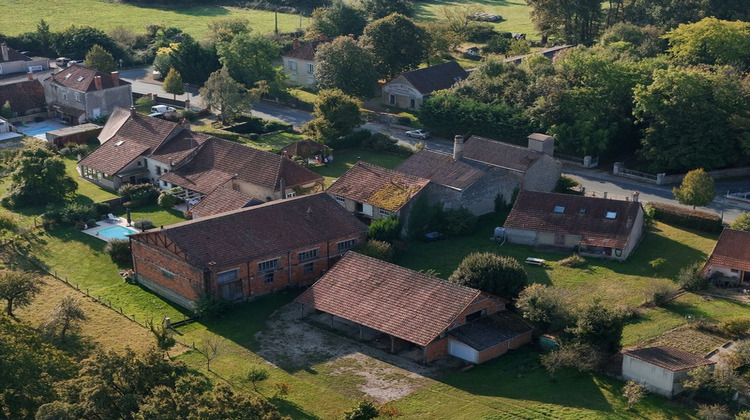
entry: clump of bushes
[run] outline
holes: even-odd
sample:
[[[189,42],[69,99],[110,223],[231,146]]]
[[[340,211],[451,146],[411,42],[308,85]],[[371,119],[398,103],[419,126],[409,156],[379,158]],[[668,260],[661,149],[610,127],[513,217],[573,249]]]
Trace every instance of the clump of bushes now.
[[[157,202],[159,206],[166,209],[170,208],[174,206],[179,202],[178,198],[173,195],[171,191],[162,191],[159,196]]]
[[[122,197],[129,197],[129,201],[124,205],[129,208],[135,208],[152,204],[156,201],[159,195],[159,190],[151,184],[145,183],[141,184],[127,184],[122,186],[118,191],[118,195]]]
[[[553,192],[577,195],[581,195],[582,193],[580,189],[581,184],[574,179],[566,175],[562,175],[557,181]]]
[[[652,281],[648,288],[644,293],[644,300],[643,304],[646,306],[663,306],[667,304],[671,298],[675,295],[676,291],[674,288],[662,283]]]
[[[373,133],[368,130],[360,130],[337,139],[333,139],[326,144],[334,149],[362,148],[405,155],[410,155],[414,152],[410,148],[398,145],[396,139],[381,133]]]
[[[372,222],[368,228],[367,237],[370,239],[391,243],[399,239],[400,235],[401,227],[400,219],[396,216],[390,216],[390,217],[378,219]]]
[[[142,218],[144,219],[138,219],[133,222],[133,226],[137,228],[138,229],[143,230],[153,228],[154,226],[153,222],[149,219],[148,219]]]
[[[585,266],[587,262],[584,258],[577,254],[573,255],[558,262],[558,264],[562,266],[573,268],[579,268]]]
[[[439,204],[430,205],[425,197],[419,197],[415,203],[410,213],[408,224],[409,235],[413,237],[421,237],[426,233],[436,231],[448,235],[455,236],[469,234],[476,230],[477,222],[477,218],[468,209],[462,208],[454,210],[452,209],[446,210]]]
[[[705,276],[703,276],[701,272],[703,264],[699,263],[694,264],[683,268],[679,271],[677,278],[678,283],[681,288],[687,291],[696,291],[706,289],[709,284],[709,279]]]
[[[70,223],[85,222],[95,217],[95,214],[93,206],[73,202],[75,203],[67,203],[60,213],[60,220],[66,223]]]
[[[373,257],[384,261],[391,262],[394,260],[395,255],[395,251],[393,247],[390,243],[383,241],[372,239],[371,239],[355,248],[356,252]]]
[[[733,338],[738,338],[743,336],[747,334],[750,329],[750,318],[733,318],[724,321],[720,323],[718,327],[720,331],[729,336]]]
[[[654,220],[661,221],[670,224],[698,230],[709,233],[717,233],[721,232],[723,228],[721,219],[718,215],[708,212],[683,208],[678,206],[661,203],[650,202],[646,206],[647,211]]]
[[[112,239],[105,245],[104,252],[109,255],[113,262],[117,264],[128,264],[132,259],[132,254],[130,245],[130,241],[127,239]]]

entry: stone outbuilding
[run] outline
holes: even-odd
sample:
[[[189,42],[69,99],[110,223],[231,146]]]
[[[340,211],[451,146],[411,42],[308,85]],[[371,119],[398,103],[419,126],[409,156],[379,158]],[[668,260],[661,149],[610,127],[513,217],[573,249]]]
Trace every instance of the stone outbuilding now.
[[[701,366],[713,366],[716,362],[704,358],[669,346],[659,346],[627,351],[623,352],[622,369],[622,376],[624,380],[632,381],[642,384],[651,392],[670,398],[678,394],[684,390],[682,383],[688,376],[688,371]]]
[[[8,46],[6,42],[0,42],[0,75],[5,75],[21,73],[32,73],[47,70],[49,70],[49,59],[40,57],[33,58],[23,54]]]

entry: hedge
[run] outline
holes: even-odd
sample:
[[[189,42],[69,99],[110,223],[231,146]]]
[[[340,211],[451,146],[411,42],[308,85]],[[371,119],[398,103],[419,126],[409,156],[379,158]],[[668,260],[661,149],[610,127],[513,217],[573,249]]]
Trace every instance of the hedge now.
[[[688,209],[673,205],[651,202],[646,205],[647,211],[654,219],[665,223],[698,230],[709,233],[720,233],[723,229],[722,219],[716,214],[708,212]]]

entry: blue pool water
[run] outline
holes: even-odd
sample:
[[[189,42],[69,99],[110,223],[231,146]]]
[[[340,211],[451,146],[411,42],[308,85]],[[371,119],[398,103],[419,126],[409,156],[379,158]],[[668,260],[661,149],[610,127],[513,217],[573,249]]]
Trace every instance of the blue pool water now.
[[[127,235],[137,233],[139,233],[135,230],[120,226],[112,226],[114,227],[109,227],[105,229],[98,231],[99,236],[103,237],[107,239],[127,239]]]
[[[29,136],[33,136],[35,137],[39,135],[45,134],[46,132],[55,130],[59,128],[51,125],[39,125],[41,126],[27,127],[19,127],[19,131],[20,131]]]

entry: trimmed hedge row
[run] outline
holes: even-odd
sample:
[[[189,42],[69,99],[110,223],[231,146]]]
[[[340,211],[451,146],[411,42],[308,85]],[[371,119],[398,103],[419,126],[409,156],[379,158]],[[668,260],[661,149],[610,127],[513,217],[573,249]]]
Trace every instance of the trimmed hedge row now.
[[[702,211],[687,209],[678,206],[661,203],[650,202],[646,206],[648,214],[656,220],[670,224],[694,229],[710,233],[720,233],[723,229],[722,219],[717,214]]]

